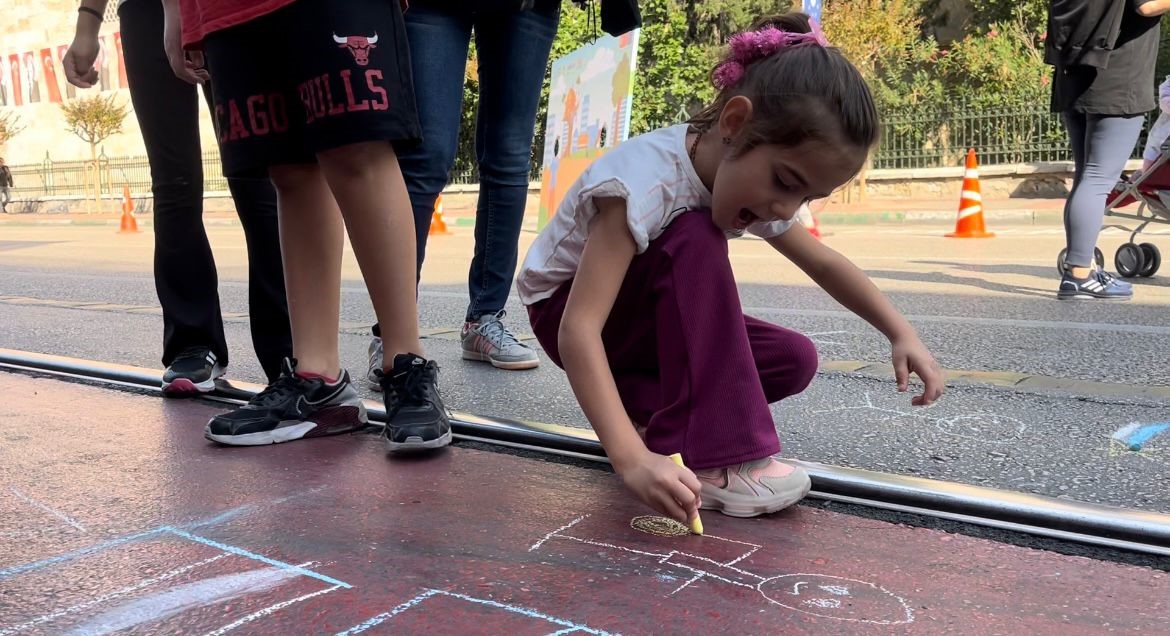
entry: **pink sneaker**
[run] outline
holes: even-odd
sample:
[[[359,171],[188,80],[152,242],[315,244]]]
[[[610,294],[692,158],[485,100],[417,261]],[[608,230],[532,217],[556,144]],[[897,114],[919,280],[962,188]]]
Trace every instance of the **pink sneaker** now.
[[[752,517],[781,510],[794,504],[803,498],[811,488],[811,481],[806,471],[768,457],[719,469],[696,470],[695,474],[701,482],[701,508],[715,510],[734,517]]]

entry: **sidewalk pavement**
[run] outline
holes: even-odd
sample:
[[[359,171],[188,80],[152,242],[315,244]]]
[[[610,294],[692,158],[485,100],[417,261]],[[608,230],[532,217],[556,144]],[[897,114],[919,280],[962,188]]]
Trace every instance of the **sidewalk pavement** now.
[[[817,214],[820,222],[824,226],[866,224],[944,224],[954,222],[957,216],[958,201],[934,199],[920,200],[870,198],[863,202],[830,203]],[[1010,198],[1006,199],[985,199],[983,214],[988,224],[1039,225],[1061,225],[1065,199]],[[54,213],[16,214],[0,214],[0,225],[120,225],[120,213],[111,212],[102,214]],[[443,215],[448,225],[459,227],[473,227],[475,218],[476,194],[444,195]],[[237,225],[239,220],[232,211],[210,211],[203,214],[207,225]],[[524,226],[526,230],[535,231],[538,209],[531,198]],[[148,214],[136,218],[140,227],[152,226],[152,217]]]

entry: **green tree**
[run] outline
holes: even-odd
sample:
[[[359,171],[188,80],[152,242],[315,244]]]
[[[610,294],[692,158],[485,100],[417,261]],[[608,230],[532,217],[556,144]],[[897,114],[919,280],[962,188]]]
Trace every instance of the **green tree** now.
[[[22,123],[19,116],[13,112],[5,111],[7,112],[0,112],[0,148],[5,147],[8,142],[20,132],[26,128]]]
[[[997,24],[1008,23],[1018,24],[1025,32],[1036,34],[1044,33],[1046,29],[1049,0],[969,0],[971,8],[971,17],[968,29],[968,33],[983,34],[995,29]]]
[[[100,208],[100,170],[97,158],[97,148],[100,143],[111,136],[122,132],[124,121],[128,112],[126,104],[118,102],[113,94],[105,96],[99,95],[82,97],[62,103],[60,107],[65,117],[66,129],[91,146],[91,164],[94,176],[94,204]]]

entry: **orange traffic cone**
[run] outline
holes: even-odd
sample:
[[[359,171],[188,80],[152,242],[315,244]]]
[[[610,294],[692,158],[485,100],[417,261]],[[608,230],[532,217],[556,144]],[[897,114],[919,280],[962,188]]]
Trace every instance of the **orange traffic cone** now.
[[[119,233],[138,233],[139,231],[133,212],[133,203],[128,185],[125,185],[123,194],[122,213]]]
[[[986,238],[995,237],[994,233],[990,233],[985,230],[978,173],[978,168],[975,150],[972,148],[968,151],[957,222],[955,232],[946,234],[947,237],[962,238]]]
[[[428,233],[429,235],[446,234],[451,234],[442,216],[442,194],[437,196],[434,206],[432,218]]]

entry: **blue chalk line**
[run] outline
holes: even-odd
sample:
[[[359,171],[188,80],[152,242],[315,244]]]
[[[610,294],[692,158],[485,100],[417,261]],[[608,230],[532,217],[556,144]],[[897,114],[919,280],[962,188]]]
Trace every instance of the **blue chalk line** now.
[[[1161,433],[1170,429],[1170,423],[1151,423],[1147,424],[1131,423],[1112,434],[1111,437],[1125,445],[1132,451],[1140,451],[1144,444]]]

